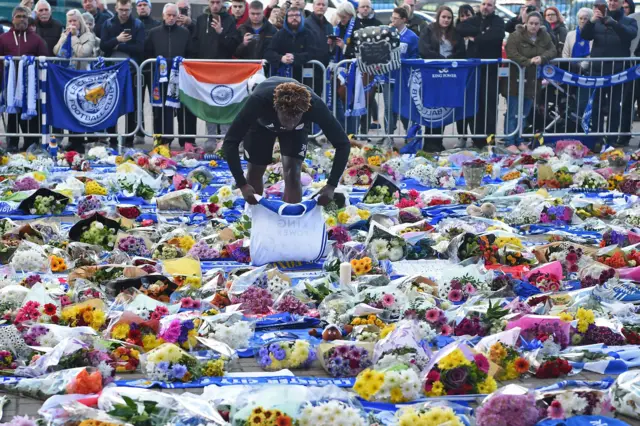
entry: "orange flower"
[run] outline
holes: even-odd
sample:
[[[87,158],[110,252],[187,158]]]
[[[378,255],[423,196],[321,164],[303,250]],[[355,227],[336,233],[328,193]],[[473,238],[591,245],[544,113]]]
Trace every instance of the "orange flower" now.
[[[67,387],[67,393],[72,394],[92,394],[99,393],[102,389],[102,377],[99,371],[96,371],[90,374],[85,367]]]
[[[529,362],[524,358],[521,357],[515,360],[514,365],[515,369],[519,374],[523,374],[526,373],[529,369]]]
[[[66,270],[67,268],[66,262],[63,258],[53,255],[50,259],[51,270],[54,272],[62,272]]]
[[[276,418],[276,423],[275,421],[276,426],[291,426],[292,424],[292,422],[291,417],[284,415],[283,415]]]

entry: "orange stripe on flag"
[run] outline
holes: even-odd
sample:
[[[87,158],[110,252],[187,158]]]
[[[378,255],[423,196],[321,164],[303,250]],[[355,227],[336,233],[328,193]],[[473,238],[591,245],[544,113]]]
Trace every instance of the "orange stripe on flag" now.
[[[201,62],[183,61],[182,66],[186,72],[200,82],[214,84],[237,84],[247,80],[257,72],[262,70],[262,63],[241,63],[219,62]]]

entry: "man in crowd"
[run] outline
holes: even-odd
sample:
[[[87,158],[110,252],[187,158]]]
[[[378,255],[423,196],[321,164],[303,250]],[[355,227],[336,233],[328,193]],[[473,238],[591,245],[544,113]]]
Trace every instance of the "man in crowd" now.
[[[328,0],[314,0],[313,5],[313,12],[305,21],[307,31],[310,32],[315,40],[312,47],[311,57],[327,66],[330,58],[329,51],[328,37],[334,34],[333,26],[328,21],[325,16],[328,5]]]
[[[102,13],[109,15],[109,19],[115,16],[114,15],[111,11],[108,10],[108,9],[104,4],[102,0],[96,0],[96,4],[99,11]]]
[[[524,25],[526,18],[527,14],[534,12],[538,12],[542,14],[541,7],[541,0],[525,0],[525,4],[521,7],[519,15],[510,19],[506,24],[505,27],[506,32],[513,33],[516,29],[517,25]],[[555,44],[557,41],[550,25],[545,19],[542,22]]]
[[[147,38],[151,29],[161,25],[161,22],[156,20],[151,17],[151,5],[150,0],[136,0],[136,10],[138,18],[143,24],[145,29],[145,37]],[[151,89],[151,80],[152,78],[151,67],[146,67],[146,69],[142,70],[143,74],[142,96],[144,100],[145,94]],[[134,141],[137,144],[144,144],[144,133],[141,127]],[[144,113],[143,115],[143,121],[144,119]]]
[[[244,24],[248,20],[249,16],[249,10],[247,2],[244,0],[232,0],[231,5],[231,12],[236,21],[236,28],[238,28]]]
[[[317,123],[329,141],[336,149],[333,165],[326,186],[321,190],[318,200],[319,204],[326,205],[333,199],[334,191],[346,166],[350,150],[350,145],[347,135],[321,98],[314,94],[311,89],[289,78],[271,77],[257,86],[238,115],[234,120],[225,138],[223,146],[225,156],[236,183],[247,203],[257,204],[255,196],[263,193],[263,179],[267,166],[272,162],[274,142],[278,138],[281,150],[285,185],[283,200],[288,203],[298,203],[302,200],[301,167],[307,150],[308,134],[305,130],[312,123]],[[245,157],[248,162],[246,179],[240,163],[239,145],[244,140]]]
[[[42,38],[34,32],[28,31],[28,21],[30,10],[25,7],[19,6],[13,9],[12,16],[12,26],[10,30],[0,36],[0,56],[13,56],[18,59],[21,55],[46,56],[48,52],[46,44]],[[7,133],[40,133],[39,119],[35,117],[29,120],[23,120],[20,118],[21,112],[15,113],[7,113]],[[7,150],[12,153],[19,152],[19,137],[8,137]],[[25,150],[32,144],[38,142],[39,137],[25,137],[24,145],[23,149]],[[3,65],[0,63],[0,75],[4,75]],[[17,131],[19,125],[21,132]],[[17,71],[17,63],[15,66]]]
[[[240,34],[236,29],[235,20],[232,16],[222,11],[222,0],[209,0],[209,9],[210,13],[204,13],[197,19],[195,32],[193,40],[193,49],[197,58],[202,59],[231,59],[234,52],[241,41]]]
[[[177,25],[182,26],[188,29],[192,38],[195,34],[195,28],[196,30],[195,22],[191,18],[191,11],[190,4],[188,0],[180,0],[176,2],[179,13],[177,20]]]
[[[311,56],[309,52],[313,39],[310,33],[306,31],[304,23],[303,11],[295,7],[291,7],[286,12],[283,29],[279,30],[273,38],[271,43],[265,54],[265,58],[271,65],[272,71],[272,75],[279,75],[285,77],[294,78],[301,82],[304,65],[310,60]]]
[[[419,37],[422,30],[427,24],[425,21],[414,15],[416,0],[404,0],[402,5],[406,7],[409,14],[409,18],[407,23],[407,27],[412,31]]]
[[[623,0],[608,0],[608,10],[604,9],[604,0],[597,0],[593,10],[594,14],[591,20],[585,24],[581,32],[582,39],[589,41],[593,40],[591,58],[624,58],[630,56],[630,46],[638,31],[638,26],[636,20],[625,16],[622,7]],[[631,111],[632,83],[623,83],[607,88],[598,90],[594,100],[592,113],[591,130],[599,132],[630,132],[631,122]],[[594,63],[591,72],[591,76],[604,75],[611,75],[621,71],[625,68],[625,61],[604,61]],[[616,136],[608,136],[606,142],[611,145],[624,146],[629,144],[630,136],[620,136],[616,141]],[[600,112],[603,107],[609,109],[606,129],[604,125],[605,112]],[[620,108],[621,100],[624,106],[622,112]],[[631,63],[627,62],[626,67]]]
[[[147,36],[145,42],[145,56],[148,58],[155,58],[158,56],[162,56],[166,58],[169,72],[172,65],[173,58],[177,56],[188,57],[188,48],[191,37],[189,31],[184,27],[177,25],[178,9],[176,5],[172,3],[166,3],[163,9],[163,23],[150,31]],[[167,107],[163,105],[162,107],[153,107],[154,133],[160,133],[169,135],[174,134],[174,108]],[[163,103],[166,100],[168,83],[160,83],[158,96]],[[183,111],[186,107],[182,106],[178,111],[179,124],[180,124]],[[162,143],[170,144],[173,139],[165,138]],[[185,141],[180,139],[181,146],[185,146]]]
[[[105,22],[102,29],[100,39],[100,48],[104,53],[106,57],[130,58],[140,64],[144,56],[145,29],[141,21],[131,16],[132,8],[131,0],[116,0],[116,16]],[[126,133],[132,132],[136,125],[136,110],[126,115]],[[124,144],[128,147],[133,146],[133,137],[127,137]],[[137,90],[134,78],[133,88],[134,98],[134,103],[137,98]],[[116,133],[117,125],[107,130],[110,133]],[[117,141],[113,137],[111,143],[112,147],[117,146]]]
[[[47,56],[54,56],[53,49],[59,40],[63,30],[63,24],[55,19],[51,15],[51,5],[45,0],[40,0],[35,4],[36,16],[36,33],[46,42],[48,51]]]
[[[372,8],[372,4],[370,0],[362,0],[358,2],[357,12],[358,12],[355,24],[354,31],[363,28],[374,26],[379,26],[383,23],[376,18],[375,19],[375,14]]]
[[[237,48],[235,52],[235,57],[239,59],[264,59],[266,51],[277,31],[275,27],[267,20],[263,13],[263,6],[262,2],[258,0],[253,0],[249,6],[249,20],[239,27],[239,30],[243,40]]]
[[[272,11],[273,11],[273,9],[278,7],[278,0],[270,0],[269,5],[265,8],[264,9],[264,14],[267,19],[269,19]]]
[[[98,38],[101,36],[103,23],[112,18],[108,13],[100,11],[97,6],[96,0],[83,0],[83,6],[84,10],[93,16],[94,20],[94,32]]]
[[[360,0],[358,3],[356,21],[355,19],[354,31],[364,28],[379,26],[383,24],[376,18],[372,8],[372,4],[370,0]],[[367,134],[369,129],[377,130],[381,128],[378,118],[378,107],[375,96],[368,96],[367,109],[367,113],[360,117],[360,132]]]
[[[474,42],[467,54],[468,58],[491,59],[497,59],[502,57],[502,42],[504,37],[505,27],[503,19],[495,14],[495,0],[483,0],[480,7],[480,12],[473,17],[459,23],[456,28],[461,37],[468,37]],[[498,99],[498,68],[496,63],[481,67],[480,88],[477,113],[475,119],[475,126],[474,133],[490,135],[495,134],[496,126]],[[473,143],[476,147],[481,148],[486,145],[486,138],[476,138]]]

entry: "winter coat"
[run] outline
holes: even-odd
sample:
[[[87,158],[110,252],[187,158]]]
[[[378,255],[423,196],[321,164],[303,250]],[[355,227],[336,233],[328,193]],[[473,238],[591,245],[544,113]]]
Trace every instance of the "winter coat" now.
[[[563,58],[572,58],[573,48],[576,42],[576,30],[568,31],[563,48],[562,55]],[[593,41],[589,41],[590,48],[594,47],[593,46]]]
[[[293,70],[293,78],[302,82],[302,70],[304,66],[311,58],[310,49],[311,45],[314,41],[312,34],[307,31],[305,27],[305,20],[303,17],[296,33],[289,28],[286,17],[285,18],[283,28],[276,33],[265,53],[265,58],[271,65],[272,76],[277,76],[280,68],[285,65],[280,61],[283,55],[290,53],[294,55]]]
[[[192,42],[194,51],[196,58],[203,59],[231,59],[236,49],[241,41],[240,34],[237,29],[235,19],[232,15],[225,13],[220,13],[219,17],[221,21],[222,31],[219,35],[211,26],[212,18],[211,14],[205,13],[198,17],[196,21],[196,25],[195,34]]]
[[[72,58],[88,58],[95,57],[96,41],[96,36],[90,31],[88,30],[79,36],[72,36],[71,42],[72,50]],[[54,46],[53,51],[54,56],[57,56],[60,50],[66,41],[68,36],[68,35],[65,31],[59,39],[58,43]],[[86,61],[71,61],[71,67],[80,70],[86,70],[89,68],[90,62]]]
[[[328,36],[333,35],[334,31],[333,27],[324,16],[320,17],[312,13],[308,18],[305,19],[305,30],[311,33],[315,41],[312,45],[312,50],[311,54],[312,58],[321,62],[326,66],[328,64],[331,57],[329,50],[329,46],[327,43]]]
[[[243,42],[245,34],[250,33],[255,33],[250,21],[247,22],[239,28],[241,41],[236,50],[234,56],[239,59],[264,59],[266,51],[272,42],[274,36],[277,32],[276,28],[265,18],[263,18],[263,22],[257,33],[259,39],[255,40],[251,40],[248,45],[245,46]]]
[[[148,36],[150,30],[163,24],[162,22],[152,18],[151,16],[139,17],[138,15],[138,19],[142,22],[145,29],[145,35]]]
[[[591,52],[591,57],[596,58],[624,58],[630,56],[631,43],[636,36],[638,31],[638,26],[635,19],[624,16],[622,9],[615,11],[609,11],[605,20],[597,20],[596,23],[589,21],[585,24],[582,30],[581,35],[584,40],[593,40]],[[594,63],[593,70],[594,74],[601,71],[605,75],[623,70],[623,60],[615,63],[609,62],[601,66],[600,63]]]
[[[360,29],[370,27],[374,27],[383,25],[381,21],[376,18],[374,13],[372,12],[367,18],[363,18],[358,15],[355,22],[354,28],[354,32]]]
[[[504,38],[505,28],[504,20],[494,13],[486,17],[479,13],[461,23],[455,28],[461,37],[474,37],[475,40],[467,52],[467,58],[490,59],[497,59],[502,57],[502,43]]]
[[[97,37],[101,37],[102,32],[102,28],[105,22],[106,22],[113,18],[113,14],[112,16],[108,11],[104,12],[97,10],[97,11],[96,15],[93,15],[95,24],[94,25],[94,33]]]
[[[555,42],[557,49],[557,53],[560,57],[562,54],[568,31],[564,23],[558,23],[552,28],[552,32],[555,37]]]
[[[0,56],[9,56],[19,57],[23,55],[40,56],[47,56],[47,48],[46,44],[42,38],[34,32],[28,30],[21,32],[15,32],[14,28],[12,28],[7,32],[1,35],[0,36]],[[4,72],[4,61],[0,61],[0,84],[2,83]]]
[[[537,56],[541,56],[542,64],[546,64],[557,55],[557,51],[551,37],[547,32],[545,28],[541,27],[538,32],[534,42],[527,32],[526,27],[522,25],[518,25],[515,31],[509,36],[506,47],[507,57],[525,69],[524,96],[531,99],[535,97],[536,88],[539,89],[540,85],[536,83],[537,77],[537,66],[530,63],[531,59]],[[518,96],[520,79],[517,75],[511,75],[509,93],[510,96]]]
[[[190,34],[187,28],[176,25],[170,26],[163,24],[149,31],[145,41],[145,58],[155,58],[162,55],[167,61],[169,68],[175,56],[189,57],[189,48],[191,39]]]
[[[117,16],[105,22],[102,28],[100,48],[104,52],[106,57],[121,57],[120,53],[128,56],[139,64],[142,62],[144,51],[145,31],[142,22],[136,18],[130,17],[123,25]],[[131,30],[131,40],[125,43],[120,43],[116,38],[126,29]]]
[[[39,36],[44,40],[47,45],[48,52],[48,56],[54,56],[54,47],[60,38],[63,31],[63,24],[60,22],[52,18],[51,18],[46,22],[36,20],[36,31]]]
[[[413,16],[408,20],[407,25],[407,27],[412,31],[419,37],[420,37],[422,30],[428,25],[427,22],[422,19],[415,16]]]
[[[453,35],[454,42],[451,56],[445,57],[440,54],[440,40],[436,39],[433,29],[433,23],[424,28],[420,36],[419,47],[420,56],[424,59],[465,59],[465,45],[464,40],[454,28]]]

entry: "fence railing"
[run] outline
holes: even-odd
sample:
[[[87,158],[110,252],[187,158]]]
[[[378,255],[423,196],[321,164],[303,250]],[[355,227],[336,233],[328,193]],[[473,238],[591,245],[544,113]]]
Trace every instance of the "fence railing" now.
[[[363,81],[367,89],[364,114],[355,117],[344,113],[348,107],[341,78],[341,71],[353,64],[354,60],[346,60],[332,66],[331,80],[327,80],[327,69],[319,61],[311,61],[304,66],[300,79],[326,101],[330,100],[330,107],[347,132],[361,138],[405,138],[409,127],[416,123],[421,130],[415,137],[426,140],[448,138],[483,140],[492,134],[498,139],[514,140],[533,137],[538,134],[562,136],[584,136],[584,117],[587,109],[591,109],[590,137],[626,138],[640,134],[632,130],[635,113],[634,103],[640,95],[635,79],[606,87],[582,87],[540,76],[530,78],[530,70],[511,61],[481,60],[479,69],[468,83],[478,95],[475,114],[475,102],[467,102],[466,95],[459,116],[452,112],[446,125],[440,125],[432,119],[430,125],[425,125],[419,108],[409,109],[410,114],[400,114],[399,108],[408,103],[418,104],[420,97],[408,96],[402,88],[418,83],[404,79],[402,72],[395,71],[376,79],[364,75]],[[180,140],[223,138],[225,127],[209,126],[206,133],[197,131],[197,119],[184,107],[177,109],[164,106],[165,91],[161,92],[162,107],[153,107],[153,123],[145,122],[145,93],[151,98],[151,90],[155,69],[155,59],[148,59],[140,65],[130,60],[136,112],[120,118],[118,126],[105,132],[87,133],[65,133],[53,123],[48,123],[50,132],[43,132],[41,124],[45,111],[46,97],[39,95],[36,116],[28,120],[21,120],[19,115],[3,113],[0,134],[14,147],[20,137],[34,141],[44,135],[86,139],[117,138],[121,150],[124,138],[160,135],[169,140],[176,138]],[[551,64],[587,80],[618,73],[624,70],[637,71],[637,58],[586,59],[556,59]],[[98,58],[36,58],[40,61],[70,61],[88,65]],[[106,66],[128,60],[123,58],[105,58]],[[311,139],[322,133],[315,127],[309,131]],[[239,61],[264,63],[267,77],[272,68],[264,61]],[[447,61],[454,67],[466,60]],[[213,63],[226,61],[201,60]]]

